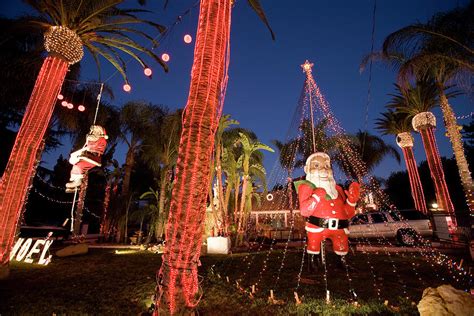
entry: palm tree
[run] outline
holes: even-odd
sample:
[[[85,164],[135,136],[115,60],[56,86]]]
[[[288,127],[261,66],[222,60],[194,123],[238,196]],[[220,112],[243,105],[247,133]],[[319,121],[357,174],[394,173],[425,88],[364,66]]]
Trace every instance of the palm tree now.
[[[228,205],[231,191],[233,190],[233,200],[234,204],[232,222],[233,220],[233,231],[236,231],[237,227],[239,210],[239,197],[242,177],[241,176],[243,160],[239,158],[243,156],[243,146],[237,146],[239,143],[241,133],[245,135],[251,142],[257,142],[258,140],[257,135],[251,130],[239,127],[233,127],[225,130],[222,135],[222,139],[223,151],[222,156],[223,170],[226,176],[226,195],[224,203]],[[250,158],[250,164],[263,164],[263,153],[260,151],[254,151]]]
[[[398,93],[392,95],[392,99],[387,106],[394,109],[398,112],[407,114],[411,119],[414,130],[420,133],[426,154],[432,180],[434,184],[436,197],[439,209],[447,211],[452,217],[454,209],[446,183],[443,169],[434,134],[434,129],[436,126],[436,118],[430,111],[438,103],[436,84],[432,82],[420,81],[414,86],[409,85],[405,90],[399,85],[395,85]]]
[[[467,85],[469,90],[471,86],[471,80],[474,69],[474,52],[472,48],[474,39],[474,25],[472,17],[474,13],[474,2],[471,1],[467,7],[455,9],[449,12],[437,14],[427,23],[417,23],[403,28],[388,35],[384,41],[382,55],[386,60],[395,55],[406,56],[398,63],[399,73],[399,82],[405,86],[412,77],[420,79],[429,78],[435,81],[448,138],[451,141],[461,180],[469,209],[474,213],[474,185],[471,172],[465,155],[459,126],[452,108],[449,103],[445,91],[448,84],[455,82],[462,86]]]
[[[278,140],[272,140],[272,144],[276,146],[279,151],[279,161],[282,168],[286,170],[288,178],[290,178],[292,173],[295,166],[295,161],[297,153],[297,143],[291,140],[285,143]]]
[[[396,142],[401,149],[404,157],[409,179],[411,190],[412,198],[414,202],[415,208],[427,214],[427,209],[426,202],[416,162],[413,151],[414,142],[411,133],[412,127],[406,113],[396,113],[392,110],[388,110],[387,112],[382,113],[382,117],[376,120],[376,128],[384,135],[393,134],[391,135],[396,135]]]
[[[181,127],[182,109],[167,115],[163,118],[162,124],[160,124],[158,133],[149,133],[145,136],[144,143],[142,147],[142,158],[149,168],[159,175],[159,191],[157,212],[161,215],[152,219],[160,220],[167,217],[169,205],[169,196],[171,192],[172,184],[172,178],[177,159],[179,139],[181,132]],[[157,222],[156,227],[161,227]],[[156,236],[161,238],[161,234]]]
[[[200,11],[188,99],[183,118],[183,127],[178,156],[177,170],[173,192],[167,230],[166,254],[159,273],[161,280],[156,305],[159,309],[159,313],[180,313],[196,305],[194,298],[198,288],[197,275],[197,268],[202,240],[202,224],[204,220],[209,182],[209,169],[216,132],[224,100],[227,80],[227,68],[229,60],[229,49],[232,0],[201,0]],[[268,26],[268,23],[258,0],[249,0],[248,2]]]
[[[143,193],[138,199],[145,200],[149,200],[147,205],[145,214],[151,217],[147,240],[145,242],[147,245],[150,241],[154,233],[157,239],[163,235],[165,222],[166,217],[164,213],[160,212],[159,208],[160,198],[160,193],[156,190],[149,188],[149,191]],[[142,229],[140,226],[140,230]]]
[[[224,146],[223,141],[223,137],[225,130],[229,128],[231,125],[235,125],[239,124],[239,122],[230,118],[230,115],[224,115],[220,120],[216,133],[215,138],[215,162],[216,163],[212,164],[210,174],[211,172],[211,184],[213,183],[214,175],[214,170],[216,171],[216,175],[215,175],[217,187],[218,203],[218,207],[216,216],[221,222],[223,226],[218,229],[222,228],[227,235],[228,219],[227,217],[228,213],[228,204],[225,204],[224,187],[223,183],[224,179],[222,164],[222,159]],[[212,195],[210,195],[210,199],[212,202]],[[213,203],[210,204],[213,206]]]
[[[373,135],[366,131],[360,130],[353,135],[350,135],[351,145],[358,153],[361,159],[364,163],[366,168],[369,173],[377,166],[381,163],[381,162],[386,156],[390,156],[394,158],[400,163],[400,156],[396,149],[392,146],[385,143],[379,136]]]
[[[138,44],[129,35],[141,36],[148,40],[150,36],[143,32],[134,28],[133,24],[145,24],[152,25],[160,32],[165,31],[163,27],[153,22],[139,19],[136,14],[142,11],[131,9],[123,9],[118,7],[124,0],[86,0],[79,2],[71,0],[56,1],[52,0],[26,0],[28,4],[40,14],[39,18],[31,21],[31,25],[41,28],[44,32],[44,45],[48,55],[44,61],[34,87],[8,163],[0,184],[0,228],[0,278],[8,275],[9,256],[21,210],[27,194],[29,181],[33,174],[40,146],[52,114],[55,102],[69,67],[82,59],[84,45],[98,64],[98,57],[102,56],[112,63],[127,81],[123,60],[119,52],[131,56],[145,66],[144,60],[135,52],[141,52],[158,61],[166,70],[166,66],[153,51]]]
[[[298,167],[304,166],[307,157],[316,152],[325,152],[332,156],[337,153],[337,136],[331,136],[327,134],[329,122],[329,119],[323,118],[313,126],[310,120],[306,119],[302,121],[299,128],[302,135],[294,140],[297,144],[297,150],[299,159],[294,163]],[[314,137],[314,145],[313,142],[313,135]]]
[[[225,175],[225,189],[224,204],[227,209],[226,217],[230,218],[226,223],[225,231],[228,232],[231,225],[237,222],[238,196],[238,192],[240,185],[239,168],[233,149],[224,147],[222,151],[222,170]],[[234,191],[234,206],[232,216],[229,216],[229,210],[231,195]],[[236,227],[235,225],[232,227]]]
[[[239,138],[238,142],[242,148],[242,154],[239,159],[238,165],[241,165],[242,171],[242,189],[240,207],[238,224],[237,229],[238,233],[242,236],[244,232],[246,219],[246,213],[251,210],[244,207],[249,204],[248,199],[251,199],[252,193],[252,182],[249,180],[251,171],[261,176],[259,177],[265,179],[265,170],[261,164],[255,163],[251,163],[251,157],[256,151],[264,150],[274,152],[272,148],[264,144],[257,141],[253,141],[243,133],[239,133]]]
[[[140,101],[129,101],[121,108],[120,115],[120,127],[121,125],[120,137],[126,145],[127,149],[125,163],[123,167],[123,178],[121,194],[121,204],[122,202],[121,214],[127,214],[132,202],[132,198],[133,193],[130,189],[131,178],[133,169],[136,162],[136,155],[141,152],[144,145],[144,139],[151,135],[159,136],[159,129],[166,111],[160,107]],[[128,226],[124,226],[126,232]],[[124,236],[126,241],[128,236]]]
[[[159,135],[159,129],[163,120],[166,110],[161,107],[140,101],[129,101],[121,108],[120,115],[120,127],[121,125],[120,137],[127,146],[127,150],[124,168],[124,178],[122,188],[122,195],[126,198],[128,197],[130,189],[130,182],[132,171],[135,161],[135,157],[142,149],[144,139],[151,135]]]

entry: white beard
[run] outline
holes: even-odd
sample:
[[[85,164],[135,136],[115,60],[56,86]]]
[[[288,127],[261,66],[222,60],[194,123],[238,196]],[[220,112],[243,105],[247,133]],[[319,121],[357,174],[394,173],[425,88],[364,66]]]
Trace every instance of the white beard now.
[[[333,177],[331,176],[330,176],[326,179],[320,179],[317,173],[311,173],[306,175],[306,180],[307,180],[313,183],[317,188],[321,188],[325,189],[326,193],[332,198],[330,199],[336,199],[338,196],[338,192],[336,188],[336,183]]]

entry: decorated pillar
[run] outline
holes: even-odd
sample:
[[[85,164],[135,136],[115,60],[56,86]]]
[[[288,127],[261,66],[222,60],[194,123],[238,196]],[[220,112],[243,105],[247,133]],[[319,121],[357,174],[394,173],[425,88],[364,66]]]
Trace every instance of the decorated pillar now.
[[[401,148],[403,153],[408,173],[412,196],[414,203],[416,209],[426,214],[428,212],[425,198],[420,178],[416,161],[414,156],[413,149],[414,141],[413,143],[413,138],[410,132],[398,133],[396,139],[397,145]]]
[[[436,141],[434,134],[434,130],[436,126],[436,117],[430,112],[421,112],[413,117],[412,124],[414,130],[420,133],[423,143],[432,180],[434,184],[436,198],[439,209],[447,212],[452,218],[454,224],[454,209],[446,183],[443,169]]]

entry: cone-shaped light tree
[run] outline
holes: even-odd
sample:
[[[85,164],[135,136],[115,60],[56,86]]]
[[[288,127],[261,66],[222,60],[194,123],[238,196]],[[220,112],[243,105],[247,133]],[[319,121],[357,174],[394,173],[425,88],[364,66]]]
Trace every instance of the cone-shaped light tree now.
[[[430,111],[438,103],[438,91],[436,86],[433,82],[423,81],[418,81],[415,86],[408,85],[405,89],[396,84],[396,87],[399,93],[392,95],[392,99],[389,103],[388,106],[394,109],[398,112],[408,114],[408,117],[412,118],[412,125],[414,130],[420,133],[427,158],[432,180],[434,184],[436,198],[439,209],[447,212],[453,219],[453,223],[455,223],[454,213],[454,209],[447,186],[434,132],[436,125],[436,118]]]
[[[27,3],[41,16],[37,19],[31,21],[31,25],[44,29],[44,46],[48,54],[39,73],[28,104],[7,165],[0,182],[0,277],[8,276],[9,269],[10,251],[14,240],[21,211],[27,195],[30,179],[34,174],[34,170],[41,150],[40,146],[49,123],[56,101],[69,66],[80,61],[83,56],[83,47],[86,47],[98,64],[100,55],[112,63],[127,81],[124,63],[119,53],[131,56],[146,68],[144,60],[136,52],[144,53],[168,69],[161,59],[149,49],[133,41],[128,35],[137,35],[154,42],[148,34],[134,28],[138,23],[152,25],[160,32],[165,31],[163,27],[155,23],[138,18],[136,14],[143,10],[123,9],[118,7],[124,0],[84,0],[79,2],[72,0],[28,0]]]
[[[414,142],[411,133],[412,128],[407,114],[403,113],[396,113],[390,110],[382,114],[382,117],[376,120],[376,128],[385,135],[389,134],[396,135],[396,140],[397,144],[402,150],[409,178],[412,197],[416,209],[421,211],[426,214],[428,212],[425,198],[413,150]]]
[[[189,94],[184,114],[175,178],[166,233],[166,249],[161,268],[158,272],[158,289],[155,314],[181,314],[197,305],[196,296],[198,290],[197,269],[202,241],[202,229],[210,180],[210,166],[215,137],[224,100],[227,81],[227,69],[229,61],[229,48],[232,0],[201,0]],[[248,2],[264,22],[268,24],[258,0],[249,0]]]

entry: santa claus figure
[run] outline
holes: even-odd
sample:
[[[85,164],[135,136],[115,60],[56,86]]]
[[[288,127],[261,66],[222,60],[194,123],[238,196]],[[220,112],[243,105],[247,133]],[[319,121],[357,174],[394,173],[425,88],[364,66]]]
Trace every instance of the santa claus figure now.
[[[92,168],[101,166],[101,157],[104,152],[107,145],[107,141],[108,137],[104,128],[98,125],[92,125],[89,132],[86,137],[86,142],[83,148],[71,153],[69,161],[73,166],[71,171],[70,182],[66,184],[66,192],[74,192],[76,188],[81,185],[84,175]]]
[[[299,181],[295,183],[298,196],[301,215],[306,218],[305,230],[307,231],[307,253],[314,255],[320,254],[321,248],[321,242],[327,239],[332,241],[334,252],[338,255],[343,256],[347,254],[349,249],[348,244],[348,232],[349,220],[355,215],[355,207],[360,195],[360,188],[359,184],[355,182],[350,184],[349,189],[345,191],[335,183],[329,157],[326,153],[321,152],[317,152],[308,157],[304,170],[306,174],[306,180]]]

